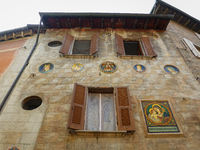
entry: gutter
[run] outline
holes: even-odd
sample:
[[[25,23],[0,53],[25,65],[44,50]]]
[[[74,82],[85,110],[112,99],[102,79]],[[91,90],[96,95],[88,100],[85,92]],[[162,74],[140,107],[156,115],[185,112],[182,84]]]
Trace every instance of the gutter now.
[[[38,29],[36,41],[27,59],[19,73],[14,81],[6,95],[3,100],[0,106],[0,113],[1,113],[4,107],[4,106],[6,103],[14,88],[22,74],[26,67],[29,63],[29,61],[38,43],[38,42],[40,31],[41,24],[43,16],[41,16],[40,23],[38,27]]]

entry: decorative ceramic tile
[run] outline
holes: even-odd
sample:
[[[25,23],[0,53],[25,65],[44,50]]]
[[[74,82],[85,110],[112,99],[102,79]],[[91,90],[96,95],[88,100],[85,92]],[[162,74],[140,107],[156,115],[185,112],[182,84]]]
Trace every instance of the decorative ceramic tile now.
[[[53,70],[54,66],[52,63],[45,63],[41,65],[38,70],[40,71],[38,72],[44,73],[48,73]]]
[[[62,37],[62,34],[58,33],[59,34],[55,34],[56,37]]]
[[[151,38],[157,39],[158,37],[158,35],[153,34],[152,33]]]
[[[109,37],[111,37],[111,34],[109,33],[106,35]]]
[[[179,129],[176,122],[169,105],[168,101],[141,101],[142,105],[143,113],[144,114],[147,127],[148,133],[166,133],[179,132]]]
[[[145,66],[144,66],[140,64],[136,64],[134,67],[134,70],[138,72],[144,72],[146,70]]]
[[[179,69],[171,65],[166,65],[164,68],[166,72],[174,75],[179,74]]]
[[[73,65],[71,69],[73,70],[71,71],[81,71],[84,67],[82,64],[78,63],[77,63]]]
[[[107,73],[113,73],[117,70],[117,66],[112,62],[108,61],[104,62],[103,63],[99,65],[99,68],[102,72]]]
[[[9,147],[8,150],[21,150],[19,148],[15,147]]]

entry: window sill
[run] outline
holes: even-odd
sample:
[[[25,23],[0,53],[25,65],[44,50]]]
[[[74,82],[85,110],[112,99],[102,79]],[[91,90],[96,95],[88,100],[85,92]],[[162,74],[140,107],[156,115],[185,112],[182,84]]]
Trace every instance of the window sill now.
[[[87,54],[89,55],[81,54],[77,54],[73,55],[72,53],[72,55],[68,55],[60,54],[60,57],[71,58],[78,58],[76,59],[81,58],[79,59],[86,58],[93,58],[96,56],[92,55]]]
[[[123,137],[128,134],[133,134],[133,132],[121,131],[98,131],[82,130],[70,130],[69,133],[71,133],[73,135],[83,136],[98,137]]]
[[[120,58],[129,59],[139,59],[146,60],[150,60],[156,57],[152,56],[148,56],[136,55],[120,55]]]

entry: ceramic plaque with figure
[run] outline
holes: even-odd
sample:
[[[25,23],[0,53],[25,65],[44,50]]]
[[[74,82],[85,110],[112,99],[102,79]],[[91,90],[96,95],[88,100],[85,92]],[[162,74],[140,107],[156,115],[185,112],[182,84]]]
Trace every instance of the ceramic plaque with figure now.
[[[179,132],[179,129],[176,122],[174,117],[171,111],[168,101],[141,101],[144,114],[147,127],[148,132],[151,133],[170,133]]]
[[[164,68],[166,72],[172,74],[173,75],[177,75],[179,72],[178,68],[175,67],[171,65],[166,65]]]
[[[38,68],[39,72],[43,73],[47,73],[53,70],[54,66],[53,64],[49,63],[44,63],[46,64],[42,64],[39,68],[39,70]]]
[[[72,71],[81,71],[84,67],[82,64],[78,63],[74,64],[72,67]]]
[[[99,65],[99,68],[102,72],[107,73],[113,73],[117,70],[117,66],[112,62],[108,61],[104,62],[103,63]]]
[[[145,66],[138,64],[134,66],[135,71],[140,72],[144,72],[146,70]]]

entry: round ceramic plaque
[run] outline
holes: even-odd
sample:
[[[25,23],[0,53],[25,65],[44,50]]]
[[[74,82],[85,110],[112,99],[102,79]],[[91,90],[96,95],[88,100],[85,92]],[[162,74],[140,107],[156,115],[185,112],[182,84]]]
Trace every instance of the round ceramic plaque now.
[[[52,71],[54,67],[55,66],[51,63],[44,63],[46,64],[42,64],[39,68],[39,70],[38,68],[39,72],[44,73],[48,73]]]
[[[135,71],[140,72],[144,72],[146,70],[145,66],[144,66],[140,64],[137,64],[133,67]]]
[[[73,65],[71,69],[73,70],[71,71],[79,71],[83,70],[84,66],[82,64],[78,63],[77,63]]]
[[[174,75],[179,74],[179,69],[174,66],[170,65],[166,65],[164,68],[166,72],[171,74]]]
[[[99,68],[102,72],[107,73],[113,73],[117,70],[117,66],[112,62],[108,61],[104,62],[103,63],[99,65]]]

